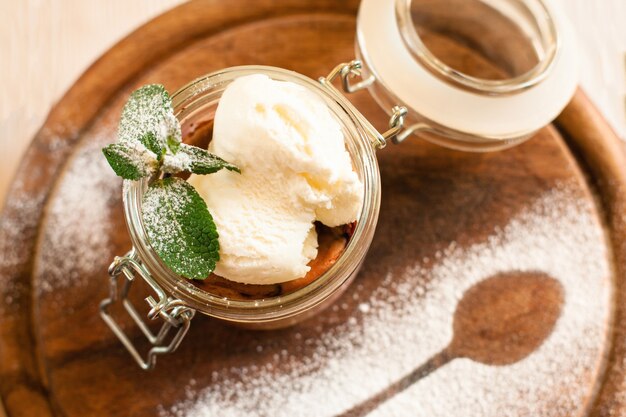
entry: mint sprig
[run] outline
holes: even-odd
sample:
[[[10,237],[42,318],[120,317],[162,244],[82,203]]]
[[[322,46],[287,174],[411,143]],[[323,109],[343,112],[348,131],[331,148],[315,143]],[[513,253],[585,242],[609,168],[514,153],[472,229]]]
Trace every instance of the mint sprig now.
[[[129,180],[154,177],[158,172],[169,174],[184,172],[199,174],[211,174],[223,169],[240,172],[237,167],[203,149],[181,143],[181,126],[174,113],[169,92],[161,85],[154,84],[142,87],[132,93],[122,112],[118,130],[118,141],[103,148],[104,155],[117,175]],[[204,279],[213,271],[219,258],[219,246],[217,229],[205,202],[192,186],[180,178],[171,177],[151,181],[143,199],[143,221],[152,246],[163,260],[174,272],[192,279]]]
[[[219,248],[218,235],[215,224],[208,210],[205,202],[193,187],[181,178],[171,177],[152,182],[143,198],[142,208],[144,225],[153,248],[167,265],[176,273],[192,279],[205,279],[214,268],[219,258]]]

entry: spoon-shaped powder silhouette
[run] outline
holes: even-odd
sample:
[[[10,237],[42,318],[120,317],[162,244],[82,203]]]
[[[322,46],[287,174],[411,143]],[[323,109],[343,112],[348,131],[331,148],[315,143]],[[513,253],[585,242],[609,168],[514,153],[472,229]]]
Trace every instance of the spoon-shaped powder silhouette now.
[[[510,365],[523,359],[537,349],[552,332],[560,314],[564,300],[564,292],[560,283],[548,275],[538,272],[510,272],[492,276],[476,284],[467,290],[457,305],[454,315],[453,328],[454,334],[450,344],[419,367],[374,396],[343,413],[338,417],[363,417],[389,399],[403,391],[419,380],[456,358],[466,358],[485,364],[499,366]]]

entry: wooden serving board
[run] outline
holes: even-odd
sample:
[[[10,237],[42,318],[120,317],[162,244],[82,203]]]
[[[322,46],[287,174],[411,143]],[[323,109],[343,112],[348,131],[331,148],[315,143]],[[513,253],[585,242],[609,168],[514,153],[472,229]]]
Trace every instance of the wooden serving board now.
[[[313,416],[358,415],[368,403],[373,415],[458,416],[626,416],[626,256],[624,215],[626,161],[620,142],[582,92],[578,92],[554,126],[547,127],[523,145],[500,153],[472,154],[446,150],[415,139],[379,152],[384,196],[377,233],[361,273],[345,295],[325,313],[285,331],[257,332],[235,328],[201,315],[194,319],[189,335],[175,355],[160,358],[155,372],[142,372],[98,316],[98,304],[108,291],[106,269],[113,256],[130,249],[121,208],[121,186],[100,155],[100,147],[114,140],[119,111],[131,90],[145,83],[159,82],[172,92],[197,76],[228,66],[247,64],[277,65],[314,77],[326,74],[335,64],[352,59],[358,1],[212,1],[188,2],[147,24],[113,47],[86,72],[52,110],[25,157],[8,198],[0,225],[0,394],[8,416],[215,416],[222,415]],[[388,119],[365,91],[349,97],[381,130]],[[386,402],[370,406],[382,391],[389,394]],[[408,376],[412,384],[402,392],[397,382]],[[126,321],[127,330],[139,342],[142,336]],[[142,304],[142,293],[134,292],[135,301]],[[463,54],[462,49],[438,52]]]

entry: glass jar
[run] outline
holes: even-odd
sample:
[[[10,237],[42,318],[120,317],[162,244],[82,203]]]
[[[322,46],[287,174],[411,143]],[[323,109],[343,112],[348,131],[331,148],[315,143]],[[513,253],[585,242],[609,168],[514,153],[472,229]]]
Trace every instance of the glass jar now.
[[[322,98],[343,131],[346,148],[352,160],[353,167],[363,184],[363,201],[354,231],[342,253],[330,268],[308,285],[289,294],[256,300],[236,300],[212,294],[196,286],[188,279],[176,274],[166,266],[151,246],[142,219],[142,198],[148,186],[148,180],[124,181],[123,196],[125,217],[133,248],[126,256],[116,258],[110,268],[111,282],[111,296],[101,303],[101,315],[144,369],[154,367],[156,355],[174,350],[183,338],[195,313],[200,312],[212,317],[256,329],[269,329],[289,326],[309,317],[327,306],[344,292],[359,270],[372,240],[377,222],[380,204],[380,177],[375,151],[384,141],[384,135],[379,134],[363,119],[356,116],[356,111],[328,81],[318,82],[294,72],[274,67],[254,66],[244,66],[224,69],[195,80],[173,94],[172,99],[175,114],[183,128],[199,117],[213,119],[219,101],[226,87],[237,78],[252,74],[264,74],[275,80],[292,82],[305,87]],[[109,305],[121,298],[126,309],[154,346],[145,360],[109,313]],[[137,276],[145,280],[156,295],[147,298],[151,309],[147,316],[152,319],[159,317],[164,320],[163,329],[156,335],[151,332],[127,297],[132,283]],[[173,328],[177,328],[175,336],[164,345],[167,334]],[[118,276],[125,276],[122,289],[118,291]]]
[[[442,146],[467,151],[492,151],[507,148],[528,139],[538,130],[552,122],[570,100],[578,84],[578,63],[573,29],[561,10],[551,0],[362,0],[357,21],[356,55],[363,63],[363,80],[357,88],[367,87],[373,96],[384,109],[400,104],[408,109],[405,130],[395,138],[398,143],[414,134]],[[482,62],[469,70],[461,67],[468,52],[481,56]],[[444,57],[436,54],[444,41],[449,52]]]
[[[324,102],[343,130],[347,150],[351,157],[354,169],[362,181],[364,198],[354,232],[342,253],[331,267],[315,280],[292,293],[255,300],[236,300],[207,292],[170,270],[151,247],[142,220],[142,197],[147,188],[148,180],[124,182],[124,212],[133,248],[126,256],[116,257],[109,270],[111,287],[110,296],[100,304],[101,315],[143,369],[153,368],[157,355],[174,351],[183,339],[196,312],[255,329],[277,328],[294,324],[320,311],[342,294],[358,272],[372,240],[379,212],[381,190],[376,150],[384,147],[390,139],[398,143],[414,134],[436,143],[456,149],[479,151],[502,149],[522,141],[550,122],[568,102],[576,86],[575,50],[569,26],[559,11],[549,7],[542,0],[362,0],[357,23],[357,60],[337,65],[329,75],[316,81],[294,72],[274,67],[250,66],[228,68],[202,77],[183,87],[172,96],[175,115],[183,127],[201,118],[212,119],[221,96],[228,85],[237,78],[252,74],[264,74],[275,80],[288,81],[298,84],[317,94]],[[435,56],[429,45],[440,31],[458,40],[462,50],[470,45],[496,68],[492,80],[461,71],[443,57]],[[332,83],[340,78],[346,93],[367,88],[390,117],[388,130],[380,134]],[[121,301],[125,309],[153,346],[143,357],[110,313],[111,304]],[[155,335],[127,297],[136,277],[143,279],[156,295],[145,298],[150,308],[148,318],[164,320],[160,331]],[[505,43],[498,37],[507,34]],[[120,288],[119,277],[125,277]]]

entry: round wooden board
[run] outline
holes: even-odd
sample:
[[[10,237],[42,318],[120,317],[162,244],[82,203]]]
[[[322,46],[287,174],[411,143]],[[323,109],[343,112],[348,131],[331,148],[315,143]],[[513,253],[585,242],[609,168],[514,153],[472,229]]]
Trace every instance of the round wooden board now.
[[[285,67],[313,77],[324,75],[337,63],[352,59],[357,1],[236,1],[189,2],[150,22],[117,45],[92,66],[55,107],[27,153],[6,204],[0,230],[0,392],[9,416],[74,416],[235,415],[338,415],[373,396],[416,367],[434,364],[415,384],[374,411],[371,415],[606,416],[626,413],[626,322],[624,300],[625,227],[622,217],[626,162],[618,139],[580,91],[554,126],[546,128],[525,144],[504,152],[485,154],[457,153],[416,140],[378,152],[383,182],[383,203],[376,237],[364,266],[355,283],[333,308],[298,326],[281,331],[255,332],[234,328],[205,317],[195,317],[189,335],[175,355],[161,358],[154,372],[142,372],[99,318],[98,303],[108,294],[106,268],[112,257],[130,248],[121,210],[120,184],[102,159],[99,147],[114,140],[120,109],[132,88],[155,81],[173,91],[195,77],[230,65],[261,64]],[[521,319],[509,318],[516,331],[502,327],[500,335],[480,334],[482,344],[470,346],[457,341],[464,333],[458,326],[488,322],[522,309]],[[365,91],[349,97],[381,129],[387,118]],[[450,344],[458,349],[450,363],[432,361]],[[458,302],[484,286],[488,290],[474,302]],[[126,322],[128,331],[140,342],[140,333]],[[143,295],[137,290],[132,296],[139,305]]]

